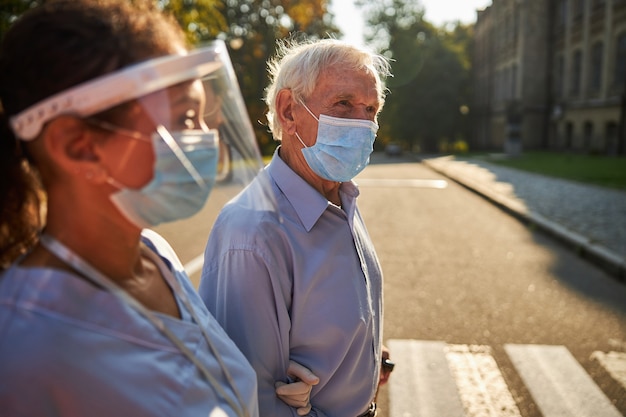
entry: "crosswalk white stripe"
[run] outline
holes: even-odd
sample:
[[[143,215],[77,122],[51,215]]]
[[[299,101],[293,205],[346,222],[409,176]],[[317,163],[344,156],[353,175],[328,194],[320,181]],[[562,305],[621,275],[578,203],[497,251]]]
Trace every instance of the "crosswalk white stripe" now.
[[[541,411],[544,417],[559,417],[566,416],[589,417],[622,417],[621,413],[617,410],[571,354],[564,346],[524,345],[506,344],[504,348]]]
[[[626,390],[626,352],[612,352],[606,353],[597,351],[592,353],[591,358],[597,360],[618,383]]]
[[[389,383],[390,415],[396,417],[461,417],[465,416],[456,386],[449,369],[445,353],[445,343],[439,342],[408,340],[395,340],[391,339],[387,343],[394,359],[398,364]]]
[[[380,179],[356,178],[355,181],[359,186],[369,187],[377,187],[422,188],[443,189],[447,187],[449,183],[445,180],[425,179]]]
[[[203,267],[204,259],[204,254],[201,254],[196,257],[183,266],[188,276],[191,276],[197,272]]]
[[[489,347],[480,345],[447,345],[446,350],[450,368],[456,380],[460,395],[467,417],[521,417],[519,410],[507,386]]]

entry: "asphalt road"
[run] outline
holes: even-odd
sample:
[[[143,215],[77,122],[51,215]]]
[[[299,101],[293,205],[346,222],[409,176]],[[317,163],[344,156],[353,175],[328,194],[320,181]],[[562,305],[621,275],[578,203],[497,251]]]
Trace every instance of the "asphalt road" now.
[[[488,346],[523,417],[542,416],[536,402],[505,351],[506,344],[523,344],[564,346],[604,392],[620,413],[626,415],[626,391],[591,357],[595,352],[626,351],[626,287],[541,233],[534,231],[473,193],[416,162],[374,154],[372,164],[355,179],[362,189],[359,204],[382,264],[385,276],[385,340],[439,341],[451,345],[473,345]],[[156,228],[172,243],[184,263],[197,268],[216,209],[236,190],[212,194],[213,203],[191,219]],[[391,406],[388,385],[380,393],[380,417],[389,417]],[[198,274],[194,273],[191,278],[197,284]]]
[[[453,344],[489,346],[519,407],[522,416],[541,416],[504,349],[504,344],[564,345],[614,402],[622,414],[626,413],[626,393],[590,358],[593,352],[626,351],[626,287],[541,233],[532,230],[475,194],[451,181],[446,188],[413,187],[405,180],[420,179],[446,180],[418,163],[385,158],[380,156],[356,180],[361,183],[360,206],[383,267],[385,276],[385,339],[407,339],[442,342]],[[381,391],[383,417],[387,417],[388,389]],[[382,187],[375,184],[382,179],[387,179]]]

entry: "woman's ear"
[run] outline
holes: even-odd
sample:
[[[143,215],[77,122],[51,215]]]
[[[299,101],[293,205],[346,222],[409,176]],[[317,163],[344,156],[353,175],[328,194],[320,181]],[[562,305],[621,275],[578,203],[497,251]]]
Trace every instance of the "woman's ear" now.
[[[92,130],[87,128],[84,122],[76,117],[68,116],[61,116],[48,123],[42,135],[44,153],[46,158],[61,170],[72,175],[81,175],[91,180],[97,179],[103,171],[100,165],[100,159],[96,148],[95,137]]]
[[[276,113],[282,128],[283,132],[291,135],[295,134],[296,128],[296,124],[294,118],[294,107],[295,101],[291,90],[287,89],[283,89],[277,94],[276,101]]]
[[[48,123],[44,132],[44,137],[45,147],[49,155],[57,159],[84,160],[94,160],[96,157],[92,141],[93,138],[88,133],[83,121],[74,117],[68,116],[61,116]]]

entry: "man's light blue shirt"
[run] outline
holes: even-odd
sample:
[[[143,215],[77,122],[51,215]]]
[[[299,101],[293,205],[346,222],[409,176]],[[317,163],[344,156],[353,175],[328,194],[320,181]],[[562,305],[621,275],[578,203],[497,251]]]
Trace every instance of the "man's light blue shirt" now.
[[[176,416],[205,417],[210,415],[231,416],[237,415],[219,391],[211,385],[192,362],[166,337],[139,313],[114,295],[68,272],[47,268],[26,268],[14,265],[0,275],[0,414],[14,417],[75,416],[103,417],[126,416]],[[251,417],[258,416],[255,374],[245,358],[208,312],[192,286],[181,264],[169,245],[154,232],[144,231],[144,243],[161,257],[179,282],[194,308],[200,323],[194,323],[177,295],[181,319],[156,313],[216,379],[231,402],[238,403],[235,393],[223,373],[217,357],[202,336],[201,326],[207,328],[217,354],[226,365]]]
[[[382,275],[378,259],[356,204],[358,189],[353,182],[343,183],[340,188],[341,208],[334,205],[306,182],[281,160],[277,149],[271,162],[244,191],[225,206],[214,224],[205,253],[205,260],[199,292],[209,309],[255,368],[259,385],[259,404],[261,416],[297,416],[296,411],[276,397],[274,383],[278,380],[287,381],[288,360],[293,360],[311,369],[321,379],[311,392],[312,415],[335,417],[354,417],[364,412],[374,397],[379,379],[382,324]]]

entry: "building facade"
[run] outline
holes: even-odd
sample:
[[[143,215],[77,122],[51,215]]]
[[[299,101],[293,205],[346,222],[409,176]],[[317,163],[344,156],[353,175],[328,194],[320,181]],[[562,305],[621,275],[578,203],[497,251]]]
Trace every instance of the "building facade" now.
[[[626,0],[493,0],[491,6],[477,13],[473,67],[474,89],[472,147],[476,149],[503,149],[509,151],[517,144],[526,149],[549,149],[611,154],[621,154],[625,152],[623,127],[626,102]]]

